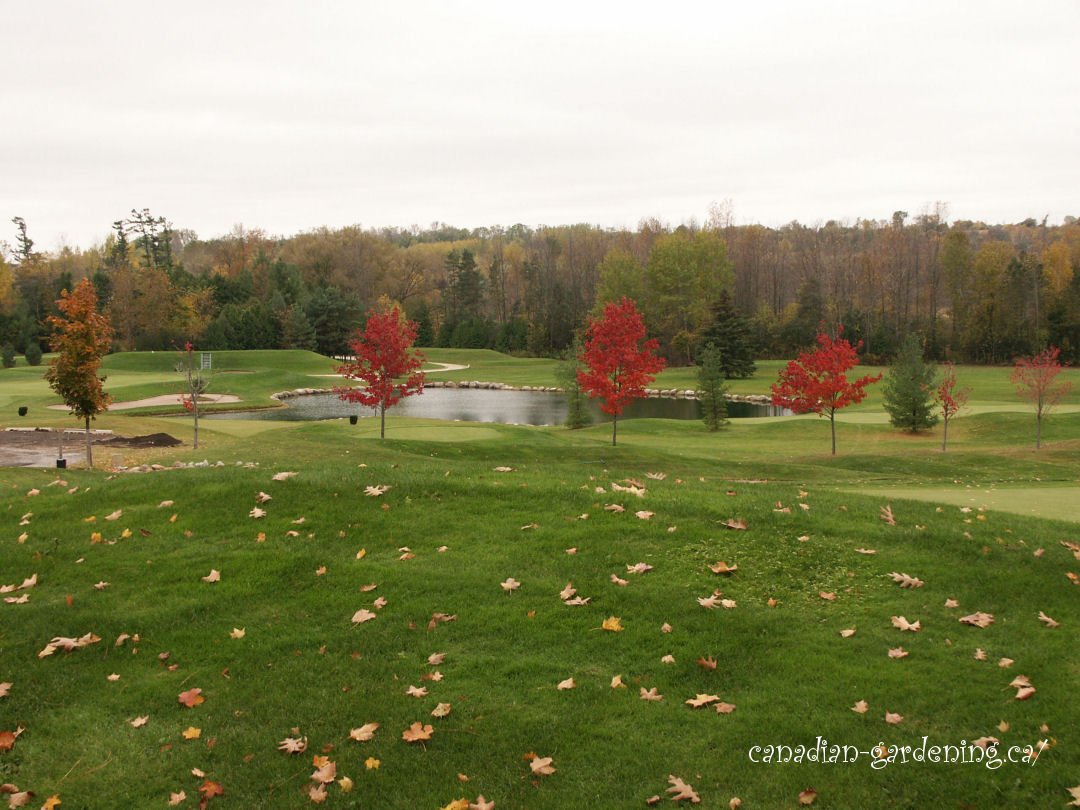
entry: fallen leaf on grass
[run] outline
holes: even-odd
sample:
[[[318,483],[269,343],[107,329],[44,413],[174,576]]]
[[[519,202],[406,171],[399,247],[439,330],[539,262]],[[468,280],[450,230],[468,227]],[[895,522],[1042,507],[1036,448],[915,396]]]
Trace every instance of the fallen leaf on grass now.
[[[298,738],[286,738],[281,741],[278,746],[278,750],[284,751],[288,754],[300,754],[306,752],[308,741],[306,736]]]
[[[799,804],[807,806],[813,803],[818,795],[817,791],[811,787],[799,793],[797,799]]]
[[[735,704],[728,703],[720,701],[722,702],[715,704],[715,709],[718,714],[728,714],[733,713],[736,707]]]
[[[181,790],[177,792],[170,792],[170,797],[168,803],[169,806],[176,806],[186,801],[187,797],[185,791]]]
[[[864,700],[860,700],[854,704],[851,708],[852,711],[856,713],[863,714],[868,711],[868,703]]]
[[[377,730],[380,724],[376,722],[371,722],[365,724],[358,728],[351,729],[349,735],[351,739],[360,742],[371,740],[374,736],[375,731]]]
[[[202,688],[194,688],[178,694],[178,702],[190,708],[202,704],[205,700],[201,693]]]
[[[108,521],[114,521],[118,519],[122,516],[122,510],[116,510],[103,518]]]
[[[898,724],[904,720],[903,716],[897,713],[887,712],[885,714],[885,721],[890,724],[894,725]]]
[[[890,505],[885,505],[880,508],[880,519],[889,525],[897,525]]]
[[[836,596],[835,592],[831,592],[819,591],[819,597],[824,600],[829,601],[836,601]]]
[[[667,654],[660,659],[662,663],[675,663],[675,659],[673,655]]]
[[[427,696],[427,687],[416,687],[411,685],[406,689],[406,694],[419,698]]]
[[[980,648],[976,648],[975,652],[973,656],[975,660],[986,660],[987,656],[986,652]]]
[[[502,589],[509,592],[517,589],[520,587],[521,583],[517,581],[512,577],[509,577],[508,579],[500,583]]]
[[[625,508],[619,504],[612,503],[605,506],[603,510],[615,513],[621,513],[625,512]]]
[[[492,801],[487,801],[481,793],[477,798],[475,802],[468,805],[469,810],[494,810],[496,804]]]
[[[149,718],[147,714],[147,716],[140,716],[128,721],[131,726],[135,728],[139,728],[147,723]]]
[[[619,617],[611,616],[609,618],[604,620],[602,624],[602,629],[607,631],[616,632],[620,632],[624,630],[621,624],[621,620]]]
[[[201,729],[194,727],[190,727],[183,731],[182,736],[186,739],[196,739],[200,737],[201,733]]]
[[[746,521],[740,517],[736,519],[730,519],[722,523],[722,525],[734,530],[746,530],[748,527]]]
[[[693,708],[700,708],[720,700],[719,696],[715,695],[699,693],[693,698],[686,700],[685,703]]]
[[[259,519],[264,517],[267,513],[266,511],[258,507],[253,507],[249,513],[249,517],[255,519]]]
[[[665,623],[661,625],[660,630],[663,633],[670,633],[673,631],[673,627],[669,623],[665,622]]]
[[[271,480],[278,481],[283,481],[293,476],[297,475],[297,473],[293,471],[283,471],[273,475]]]
[[[857,548],[854,550],[858,553],[866,555],[876,555],[877,551],[873,549],[863,548]]]
[[[921,630],[921,623],[918,619],[915,623],[909,623],[904,616],[892,616],[891,620],[893,627],[903,631],[911,631],[916,632]]]
[[[443,717],[448,716],[451,712],[451,704],[447,703],[438,703],[434,710],[431,712],[431,716],[436,717]]]
[[[979,611],[960,618],[959,622],[981,628],[984,628],[994,623],[994,619],[993,615]]]
[[[680,801],[687,800],[693,803],[700,803],[700,797],[691,786],[686,783],[680,778],[673,775],[669,775],[668,781],[671,786],[667,790],[668,794],[673,794],[669,798],[673,801]]]
[[[623,688],[627,688],[626,685],[622,680],[621,674],[614,676],[611,680],[610,686],[612,689]]]
[[[627,569],[628,573],[646,573],[649,571],[653,570],[653,566],[642,562],[640,562],[633,565],[627,564]]]
[[[888,653],[888,657],[892,659],[907,657],[909,655],[909,651],[904,650],[902,646],[894,649],[889,649]]]
[[[327,794],[325,785],[321,783],[315,783],[306,787],[304,791],[312,803],[322,803],[326,801],[328,794]]]
[[[4,682],[0,684],[0,698],[8,697],[10,688],[14,685],[10,682]]]
[[[552,764],[553,761],[551,757],[537,757],[530,761],[530,769],[534,775],[550,775],[555,773],[556,771]]]
[[[736,564],[729,566],[725,561],[720,561],[715,564],[708,566],[710,570],[717,574],[729,574],[738,570],[738,565]]]
[[[424,725],[419,722],[413,722],[409,728],[402,732],[402,739],[407,742],[418,742],[430,739],[434,728],[430,725]]]
[[[446,655],[445,653],[434,653],[428,656],[427,661],[429,665],[435,666],[439,666],[444,662]]]
[[[234,627],[228,636],[233,639],[243,639],[246,633],[246,628],[236,628]]]
[[[945,608],[956,608],[960,606],[957,600],[951,598],[947,598],[944,604]]]
[[[352,623],[357,624],[369,621],[376,618],[378,614],[366,609],[360,609],[355,613],[351,619]]]
[[[915,588],[920,587],[925,584],[924,582],[915,577],[912,577],[905,573],[891,572],[888,575],[898,584],[903,588]]]
[[[655,513],[647,510],[640,510],[635,512],[635,516],[640,519],[645,520],[651,519]]]
[[[572,689],[577,688],[573,677],[561,681],[557,684],[557,690],[563,691]]]
[[[716,670],[717,666],[716,660],[711,655],[707,657],[702,656],[694,662],[697,663],[699,667],[709,670]]]
[[[365,486],[365,496],[378,497],[385,493],[390,487],[389,485],[377,485],[373,486]]]
[[[209,574],[201,578],[204,582],[211,583],[215,583],[220,581],[221,576],[220,571],[212,568]]]
[[[203,797],[199,804],[201,808],[207,807],[206,803],[214,796],[219,796],[224,795],[224,790],[221,784],[208,779],[198,788]]]
[[[1059,626],[1059,622],[1048,616],[1042,611],[1040,611],[1038,617],[1039,620],[1045,623],[1048,628],[1055,628]]]
[[[662,700],[664,696],[658,693],[658,688],[654,687],[648,690],[641,686],[640,691],[640,699],[647,701],[653,701],[653,702]]]

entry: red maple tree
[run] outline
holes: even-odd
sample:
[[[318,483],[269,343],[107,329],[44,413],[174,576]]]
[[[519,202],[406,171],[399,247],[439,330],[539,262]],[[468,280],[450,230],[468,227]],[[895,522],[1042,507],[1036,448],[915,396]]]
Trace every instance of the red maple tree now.
[[[822,330],[816,337],[818,349],[801,353],[797,359],[791,361],[780,371],[777,382],[771,386],[773,404],[788,408],[797,413],[815,413],[829,416],[832,436],[832,454],[836,455],[835,412],[845,407],[862,401],[866,394],[866,386],[881,379],[882,375],[863,377],[853,381],[847,379],[846,372],[858,365],[857,350],[861,342],[854,347],[842,336],[842,326],[835,341]]]
[[[600,409],[613,417],[612,445],[616,444],[618,418],[624,407],[634,399],[644,396],[646,387],[665,366],[665,361],[654,354],[658,346],[656,338],[645,341],[645,326],[633,300],[623,297],[620,303],[610,302],[605,305],[601,319],[590,318],[587,328],[587,338],[579,358],[586,367],[577,373],[578,384],[592,399],[600,397]]]
[[[1057,360],[1060,353],[1058,348],[1052,346],[1031,357],[1019,358],[1009,379],[1015,384],[1019,396],[1032,403],[1036,407],[1037,427],[1036,449],[1041,447],[1041,431],[1043,418],[1051,411],[1072,388],[1072,381],[1062,381],[1055,383],[1055,379],[1065,367]]]
[[[957,388],[957,381],[954,367],[951,362],[947,364],[943,379],[931,393],[932,397],[941,409],[944,427],[943,432],[942,451],[946,452],[947,433],[949,421],[955,415],[966,405],[971,387]]]
[[[342,401],[355,402],[378,409],[380,417],[380,437],[385,438],[385,411],[406,396],[423,393],[424,375],[420,368],[425,357],[412,349],[417,333],[417,323],[403,319],[396,305],[388,312],[380,313],[369,311],[366,326],[349,344],[353,357],[352,361],[336,368],[337,373],[351,379],[360,380],[367,385],[363,388],[335,388]]]

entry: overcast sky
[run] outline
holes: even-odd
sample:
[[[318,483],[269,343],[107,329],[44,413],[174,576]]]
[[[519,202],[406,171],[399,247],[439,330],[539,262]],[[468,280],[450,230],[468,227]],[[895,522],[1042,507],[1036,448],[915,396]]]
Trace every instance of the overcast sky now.
[[[942,200],[951,218],[1004,222],[1080,215],[1080,6],[1078,2],[693,2],[464,2],[268,0],[165,3],[0,0],[0,239],[13,242],[12,216],[23,216],[38,250],[102,242],[112,222],[141,207],[205,238],[225,234],[237,223],[283,236],[324,225],[403,226],[441,221],[462,227],[586,223],[633,228],[645,216],[673,224],[707,217],[710,203],[731,200],[736,223],[886,219],[897,209],[916,215]]]

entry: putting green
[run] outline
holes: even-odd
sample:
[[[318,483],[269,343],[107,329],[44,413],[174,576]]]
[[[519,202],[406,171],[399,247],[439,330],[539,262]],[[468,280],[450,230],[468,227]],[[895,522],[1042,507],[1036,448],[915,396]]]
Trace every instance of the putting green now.
[[[884,498],[899,498],[940,503],[974,509],[998,510],[1023,515],[1080,523],[1080,485],[1019,486],[935,488],[899,487],[865,490],[850,490],[857,493]]]

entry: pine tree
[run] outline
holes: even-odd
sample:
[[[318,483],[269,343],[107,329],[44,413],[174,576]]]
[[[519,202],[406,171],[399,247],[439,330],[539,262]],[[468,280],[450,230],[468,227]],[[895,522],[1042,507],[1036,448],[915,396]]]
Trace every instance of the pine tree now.
[[[588,395],[581,387],[578,379],[578,372],[584,369],[580,356],[581,348],[580,344],[576,342],[569,351],[566,358],[556,369],[556,381],[563,387],[567,404],[567,414],[563,425],[570,429],[579,429],[592,423],[592,417],[587,407]]]
[[[282,348],[289,349],[301,349],[311,351],[317,351],[317,342],[315,330],[306,316],[302,308],[297,305],[293,305],[286,312],[282,325],[283,334],[282,341]]]
[[[755,365],[753,357],[752,330],[748,320],[739,313],[729,293],[725,289],[712,307],[712,322],[702,331],[700,343],[703,348],[711,345],[718,348],[723,376],[728,379],[751,377],[755,371]]]
[[[723,367],[723,359],[720,351],[714,344],[709,344],[700,354],[701,365],[698,371],[698,395],[702,406],[704,423],[710,431],[716,431],[727,423],[726,394],[728,387],[724,380]]]
[[[924,361],[920,337],[910,333],[905,339],[883,386],[884,409],[889,413],[892,425],[897,428],[908,430],[913,433],[933,427],[938,420],[933,403],[933,387],[936,370],[934,365]]]

